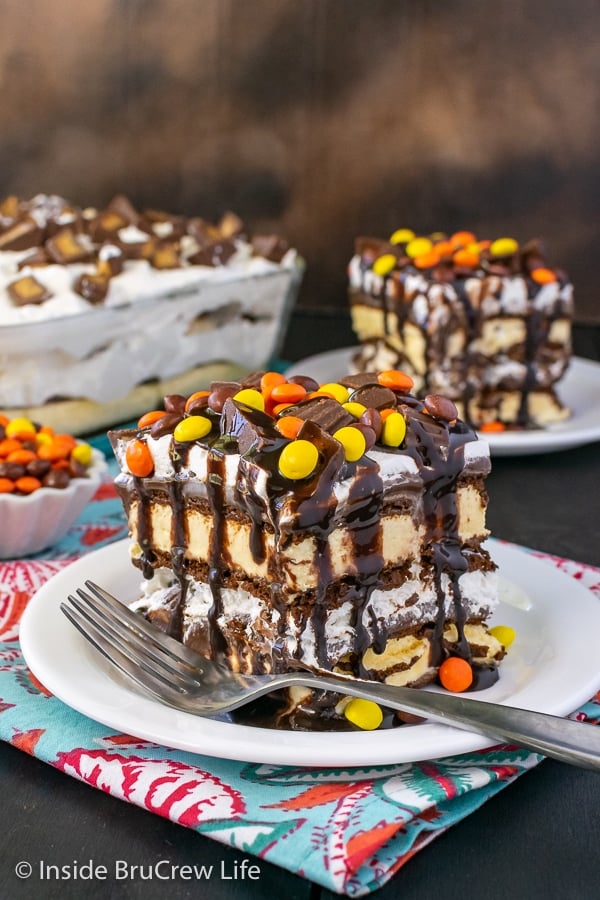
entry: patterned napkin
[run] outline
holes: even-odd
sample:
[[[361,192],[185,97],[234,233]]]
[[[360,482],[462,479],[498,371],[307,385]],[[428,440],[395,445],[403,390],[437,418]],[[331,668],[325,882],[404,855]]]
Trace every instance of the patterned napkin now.
[[[88,784],[231,846],[294,872],[339,893],[354,897],[363,896],[385,884],[416,852],[542,760],[542,756],[508,745],[455,757],[411,764],[320,769],[245,763],[207,757],[174,750],[124,734],[113,734],[105,727],[70,709],[52,696],[26,667],[18,643],[19,620],[29,598],[45,581],[77,557],[127,535],[124,514],[110,481],[101,487],[74,527],[56,547],[30,560],[0,563],[0,738]],[[572,576],[600,596],[600,569],[537,553],[538,557]],[[600,724],[600,693],[576,713],[577,718]],[[100,439],[94,444],[108,450]]]

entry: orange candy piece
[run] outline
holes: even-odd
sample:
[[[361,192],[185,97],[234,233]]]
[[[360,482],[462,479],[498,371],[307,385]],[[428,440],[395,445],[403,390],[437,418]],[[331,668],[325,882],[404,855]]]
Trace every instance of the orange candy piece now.
[[[465,249],[459,249],[454,254],[453,261],[456,266],[468,268],[476,268],[479,264],[479,257],[478,253]]]
[[[6,438],[0,441],[0,458],[5,458],[11,453],[22,449],[22,442],[14,438]]]
[[[148,412],[141,416],[137,423],[137,427],[141,429],[153,425],[157,421],[166,415],[166,411],[157,410],[153,410]]]
[[[270,394],[270,399],[277,404],[286,403],[291,404],[299,402],[305,398],[307,392],[305,387],[299,384],[285,382],[274,386]]]
[[[147,477],[154,471],[154,463],[152,455],[145,441],[136,439],[130,442],[126,449],[126,460],[128,468],[133,475],[139,477]]]
[[[477,241],[476,235],[468,231],[459,231],[450,236],[449,242],[454,249],[466,246]]]
[[[377,377],[380,384],[393,390],[406,393],[410,391],[414,385],[414,381],[408,374],[398,370],[386,370],[379,373]]]
[[[275,424],[276,429],[285,437],[294,440],[297,438],[298,434],[304,423],[304,420],[295,416],[282,416]]]
[[[10,419],[6,416],[2,414],[0,414],[0,426],[5,426],[9,423]]]
[[[11,452],[6,458],[6,462],[18,463],[26,465],[30,462],[36,459],[36,453],[27,449],[19,449]]]
[[[502,422],[498,421],[493,421],[484,424],[478,427],[479,432],[497,433],[502,432],[506,430],[506,426]]]
[[[539,284],[548,284],[557,281],[557,277],[553,271],[547,268],[539,267],[532,270],[530,274],[532,279]]]
[[[427,253],[417,257],[413,261],[415,266],[420,269],[425,269],[434,267],[440,262],[440,255],[435,247]]]
[[[15,488],[22,493],[29,494],[34,492],[42,487],[42,483],[39,479],[32,476],[23,476],[15,481]]]
[[[439,679],[443,687],[447,690],[453,692],[462,692],[468,689],[471,685],[473,681],[473,671],[469,662],[459,657],[448,657],[441,665],[439,671]]]
[[[15,484],[10,478],[0,477],[0,494],[13,492],[15,489]]]
[[[274,388],[279,385],[285,384],[287,380],[281,373],[270,371],[263,374],[260,381],[260,389],[263,394],[270,396],[273,389]]]

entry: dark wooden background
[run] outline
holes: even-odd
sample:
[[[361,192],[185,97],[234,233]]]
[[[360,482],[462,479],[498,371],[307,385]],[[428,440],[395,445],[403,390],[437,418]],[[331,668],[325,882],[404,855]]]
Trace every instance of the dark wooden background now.
[[[304,253],[309,266],[300,301],[302,306],[338,307],[345,304],[345,269],[357,233],[387,234],[401,225],[424,231],[469,228],[484,236],[543,237],[553,261],[568,270],[577,288],[578,319],[600,319],[596,282],[600,241],[600,116],[600,4],[595,0],[507,0],[495,4],[471,0],[250,0],[20,0],[0,7],[0,193],[57,192],[78,203],[102,205],[116,191],[126,191],[136,203],[212,217],[232,207],[255,229],[280,229]]]

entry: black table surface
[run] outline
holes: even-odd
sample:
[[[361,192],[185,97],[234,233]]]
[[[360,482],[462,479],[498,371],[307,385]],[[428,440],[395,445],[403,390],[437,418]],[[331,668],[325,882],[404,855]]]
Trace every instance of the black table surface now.
[[[0,830],[0,880],[3,898],[146,898],[282,898],[289,900],[331,900],[335,895],[309,882],[86,786],[8,745],[0,743],[0,774],[3,806]],[[384,887],[373,895],[381,900],[400,897],[404,900],[463,900],[467,896],[497,900],[592,900],[600,896],[600,774],[546,760],[421,851]],[[600,442],[564,451],[533,456],[495,458],[488,483],[489,503],[488,523],[495,536],[600,566]],[[245,860],[260,867],[257,880],[213,878],[201,884],[176,880],[40,881],[36,874],[26,881],[17,879],[14,866],[21,860],[59,865],[93,862],[110,868],[118,858],[145,867],[166,859],[175,866],[213,864],[231,874]],[[317,351],[354,342],[346,316],[308,311],[293,317],[283,352],[295,360]],[[599,327],[575,327],[575,352],[600,360]]]

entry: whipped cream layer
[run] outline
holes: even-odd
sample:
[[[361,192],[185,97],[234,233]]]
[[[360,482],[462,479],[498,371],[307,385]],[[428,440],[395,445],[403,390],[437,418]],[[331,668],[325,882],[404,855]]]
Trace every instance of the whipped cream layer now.
[[[249,371],[263,365],[276,352],[303,269],[296,252],[278,243],[272,259],[260,254],[265,239],[250,240],[235,216],[219,227],[160,213],[138,213],[121,197],[104,211],[74,209],[59,197],[41,195],[18,206],[14,222],[0,214],[0,280],[0,408],[27,408],[58,399],[81,398],[102,403],[125,397],[136,387],[149,381],[170,379],[200,365],[231,361]],[[34,233],[19,237],[19,229],[27,228]],[[275,238],[268,240],[268,249],[276,246]],[[115,227],[107,232],[103,221]]]

